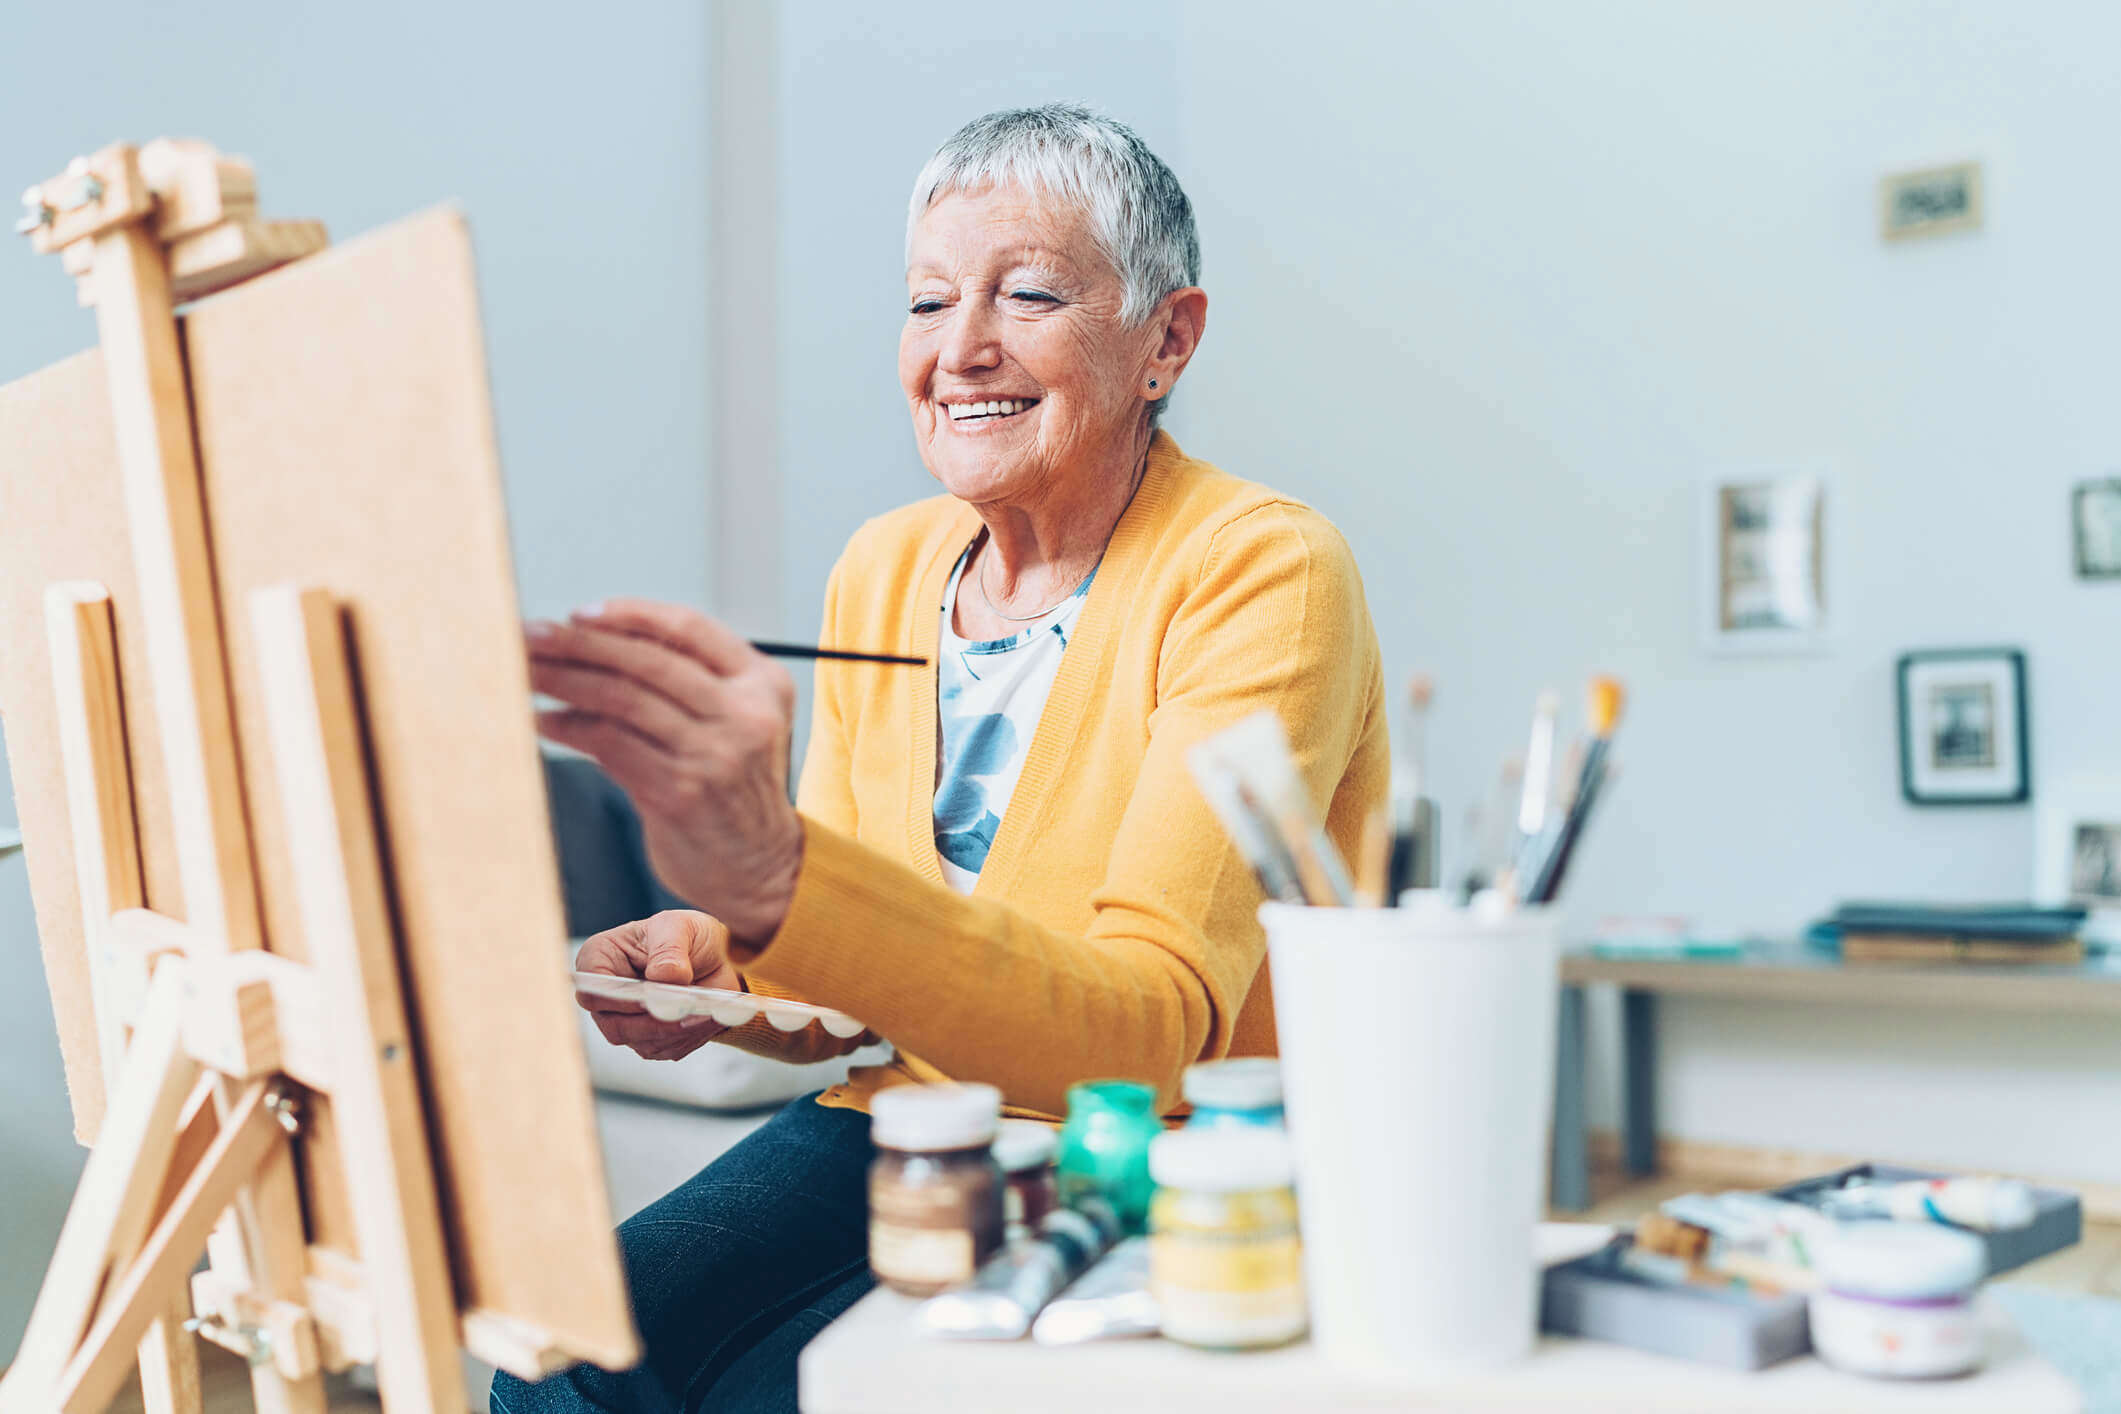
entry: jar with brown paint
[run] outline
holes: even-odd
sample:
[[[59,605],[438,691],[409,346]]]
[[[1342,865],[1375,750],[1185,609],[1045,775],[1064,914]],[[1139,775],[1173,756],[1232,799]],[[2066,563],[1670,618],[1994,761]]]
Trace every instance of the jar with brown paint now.
[[[1037,1121],[1014,1119],[1002,1121],[992,1150],[1004,1174],[1005,1233],[1009,1241],[1035,1232],[1046,1214],[1058,1206],[1056,1175],[1057,1133],[1052,1126]]]
[[[993,1086],[977,1084],[896,1087],[878,1094],[872,1100],[872,1138],[878,1152],[870,1171],[870,1265],[881,1283],[910,1296],[929,1296],[970,1277],[1002,1244],[1004,1224],[1004,1179],[991,1148],[999,1126],[1000,1094]]]

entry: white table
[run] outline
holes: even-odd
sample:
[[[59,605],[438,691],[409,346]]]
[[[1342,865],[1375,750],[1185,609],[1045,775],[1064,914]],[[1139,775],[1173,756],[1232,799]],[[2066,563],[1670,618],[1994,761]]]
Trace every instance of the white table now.
[[[879,1289],[850,1310],[807,1347],[800,1367],[800,1403],[805,1414],[929,1414],[933,1411],[1006,1411],[1010,1414],[1231,1414],[1406,1409],[1688,1411],[1974,1411],[2031,1414],[2082,1409],[2078,1388],[2030,1349],[2000,1309],[1988,1304],[1989,1360],[1982,1372],[1963,1379],[1920,1382],[1875,1381],[1842,1374],[1807,1356],[1753,1374],[1675,1360],[1600,1342],[1544,1337],[1529,1360],[1504,1371],[1410,1387],[1375,1384],[1329,1370],[1309,1343],[1244,1355],[1202,1352],[1160,1340],[1114,1341],[1054,1350],[1020,1343],[946,1342],[925,1337],[913,1322],[916,1302]],[[1596,1246],[1609,1229],[1582,1224],[1545,1224],[1541,1234],[1543,1255]]]

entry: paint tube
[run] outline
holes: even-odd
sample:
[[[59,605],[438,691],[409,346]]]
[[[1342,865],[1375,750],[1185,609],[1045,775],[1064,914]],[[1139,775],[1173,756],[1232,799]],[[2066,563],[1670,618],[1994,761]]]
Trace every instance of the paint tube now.
[[[1067,1345],[1102,1339],[1154,1335],[1161,1329],[1158,1309],[1149,1285],[1149,1246],[1145,1236],[1123,1240],[1039,1314],[1032,1328],[1033,1338],[1042,1345]]]

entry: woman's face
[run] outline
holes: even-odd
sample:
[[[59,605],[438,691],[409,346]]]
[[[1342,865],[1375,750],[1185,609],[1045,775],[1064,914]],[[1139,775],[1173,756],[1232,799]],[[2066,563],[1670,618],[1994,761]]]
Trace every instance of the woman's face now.
[[[924,463],[951,494],[973,504],[1035,500],[1071,475],[1097,471],[1130,454],[1141,425],[1146,366],[1155,348],[1156,320],[1130,330],[1121,326],[1122,285],[1074,208],[1009,187],[971,195],[951,194],[931,207],[916,226],[909,252],[907,313],[898,366]]]

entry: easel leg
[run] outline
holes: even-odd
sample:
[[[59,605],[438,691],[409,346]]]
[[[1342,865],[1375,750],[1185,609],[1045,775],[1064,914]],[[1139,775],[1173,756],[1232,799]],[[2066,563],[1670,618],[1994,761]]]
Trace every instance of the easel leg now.
[[[164,1185],[185,1104],[198,1069],[181,1045],[183,968],[167,963],[157,973],[115,1089],[111,1093],[99,1140],[88,1160],[15,1361],[0,1386],[0,1410],[7,1414],[44,1414],[50,1389],[89,1327],[114,1256],[129,1257]]]
[[[369,779],[340,609],[328,592],[287,587],[257,591],[251,606],[269,727],[296,887],[312,964],[329,994],[346,999],[335,1020],[344,1028],[343,1071],[333,1089],[333,1106],[361,1258],[375,1292],[379,1390],[390,1408],[447,1414],[464,1410],[455,1300],[436,1192],[369,792]]]
[[[129,1268],[116,1275],[88,1334],[68,1360],[51,1399],[41,1407],[64,1414],[93,1414],[105,1408],[121,1385],[136,1348],[156,1318],[166,1314],[170,1291],[180,1291],[215,1221],[275,1147],[285,1150],[285,1137],[267,1103],[268,1083],[251,1082],[229,1113],[213,1143]]]
[[[145,1414],[201,1414],[203,1403],[196,1337],[182,1328],[191,1311],[188,1293],[181,1291],[171,1299],[166,1312],[152,1322],[137,1351]]]
[[[108,592],[101,584],[57,584],[46,590],[46,612],[74,837],[75,859],[104,1075],[114,1083],[124,1067],[128,1020],[117,1005],[108,919],[114,912],[142,907],[144,895],[116,657],[117,645]],[[196,1342],[181,1326],[191,1313],[188,1295],[181,1292],[171,1299],[168,1313],[155,1321],[138,1349],[145,1414],[199,1414],[202,1404]],[[199,1154],[185,1152],[181,1140],[170,1168],[187,1173]],[[112,1263],[123,1266],[140,1234],[134,1233],[122,1252],[114,1241]]]

